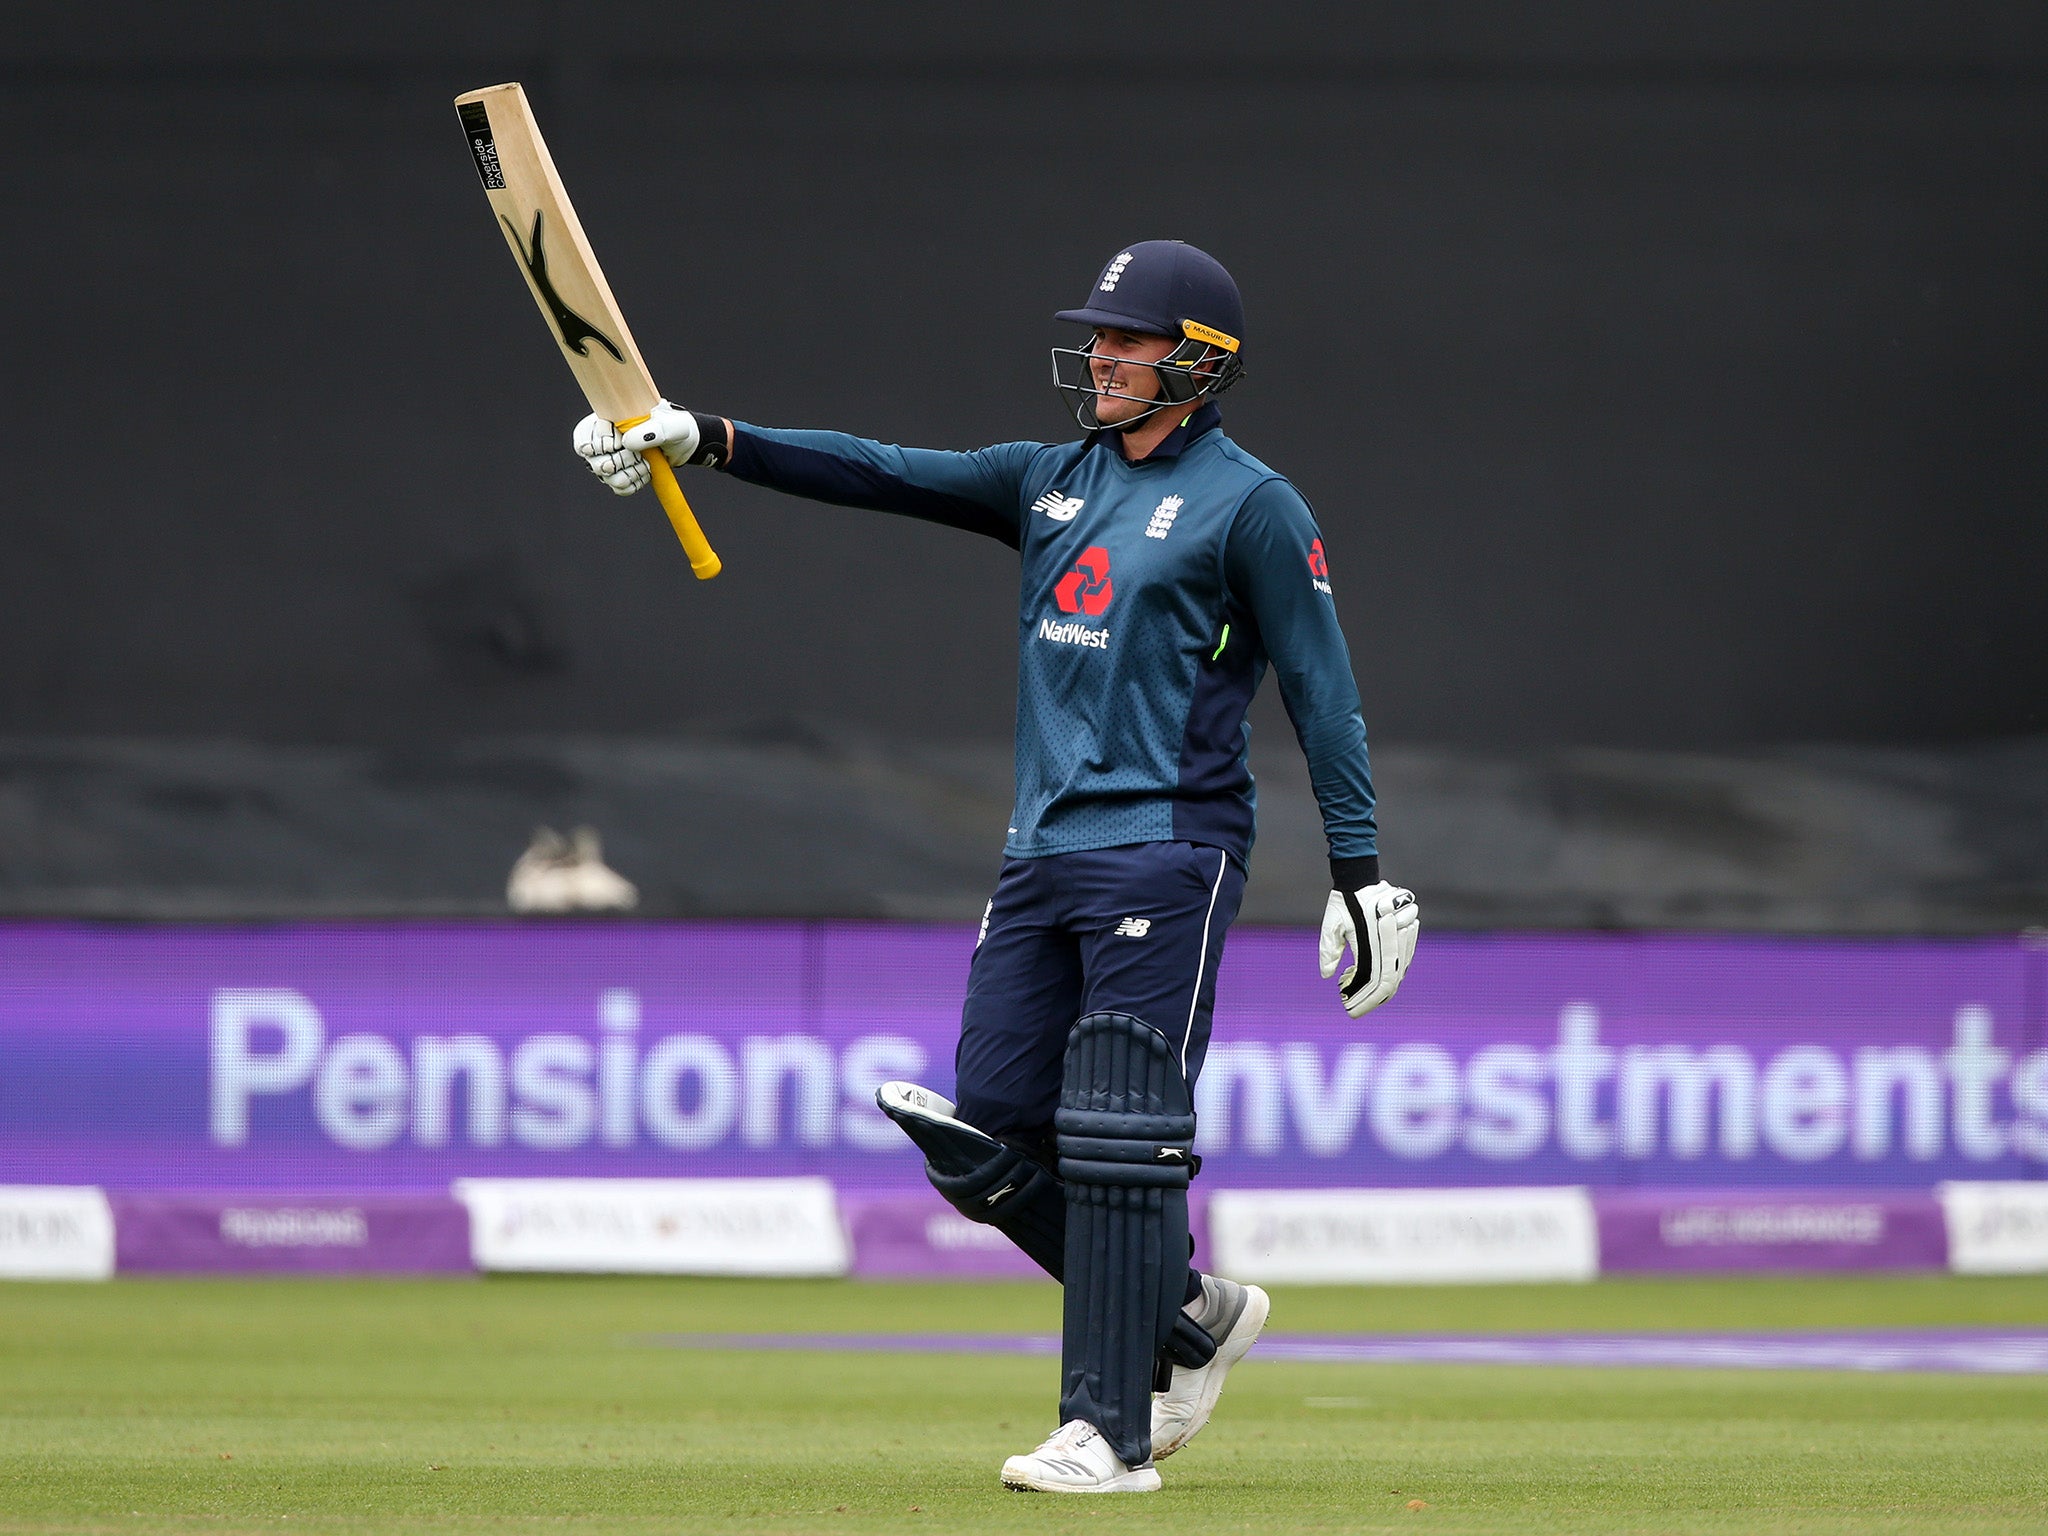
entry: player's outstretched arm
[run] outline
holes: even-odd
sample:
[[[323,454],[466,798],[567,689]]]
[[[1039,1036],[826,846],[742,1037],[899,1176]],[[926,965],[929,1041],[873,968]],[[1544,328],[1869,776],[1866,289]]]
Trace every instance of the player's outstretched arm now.
[[[600,416],[587,417],[576,429],[574,445],[596,475],[620,495],[631,495],[649,482],[649,471],[635,454],[659,447],[676,468],[691,464],[722,468],[744,481],[813,500],[905,515],[993,537],[1015,549],[1021,541],[1021,492],[1030,464],[1048,445],[1020,441],[967,452],[898,447],[831,431],[772,429],[744,424],[662,402],[647,419],[622,431]]]

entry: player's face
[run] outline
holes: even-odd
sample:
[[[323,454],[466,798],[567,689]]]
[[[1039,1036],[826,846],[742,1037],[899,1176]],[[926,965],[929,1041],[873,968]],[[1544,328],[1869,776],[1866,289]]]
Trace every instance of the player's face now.
[[[1095,401],[1095,420],[1111,428],[1144,412],[1161,389],[1157,369],[1145,365],[1158,362],[1174,350],[1177,343],[1170,337],[1105,328],[1096,329],[1089,359],[1093,385],[1099,392]]]

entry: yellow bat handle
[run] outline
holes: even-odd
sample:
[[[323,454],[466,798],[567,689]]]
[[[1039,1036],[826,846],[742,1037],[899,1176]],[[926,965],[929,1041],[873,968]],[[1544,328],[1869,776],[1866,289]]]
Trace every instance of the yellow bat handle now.
[[[722,562],[709,544],[677,481],[671,466],[660,449],[642,451],[642,457],[649,465],[657,495],[680,541],[695,575],[699,580],[708,580],[720,574]]]

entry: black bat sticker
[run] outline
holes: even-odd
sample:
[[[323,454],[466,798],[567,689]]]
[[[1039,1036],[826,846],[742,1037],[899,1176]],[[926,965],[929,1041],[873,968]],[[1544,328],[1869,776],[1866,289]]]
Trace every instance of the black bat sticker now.
[[[481,103],[472,102],[459,105],[459,117],[468,135],[475,163],[485,190],[503,190],[506,186],[486,108]]]
[[[535,209],[530,252],[509,219],[501,218],[557,327],[565,347],[581,356],[589,356],[584,342],[594,339],[617,360],[624,362],[619,347],[588,321],[570,308],[557,293],[548,275],[544,247],[544,212]]]

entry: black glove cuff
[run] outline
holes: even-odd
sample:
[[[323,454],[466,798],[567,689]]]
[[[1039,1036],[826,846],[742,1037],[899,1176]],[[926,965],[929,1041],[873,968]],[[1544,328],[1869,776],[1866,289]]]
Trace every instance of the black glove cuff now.
[[[1343,859],[1331,858],[1330,863],[1333,889],[1349,893],[1380,883],[1379,858],[1376,854]]]
[[[692,465],[720,469],[724,468],[729,458],[728,444],[730,432],[726,418],[690,410],[690,415],[697,426],[701,445],[688,462]]]

